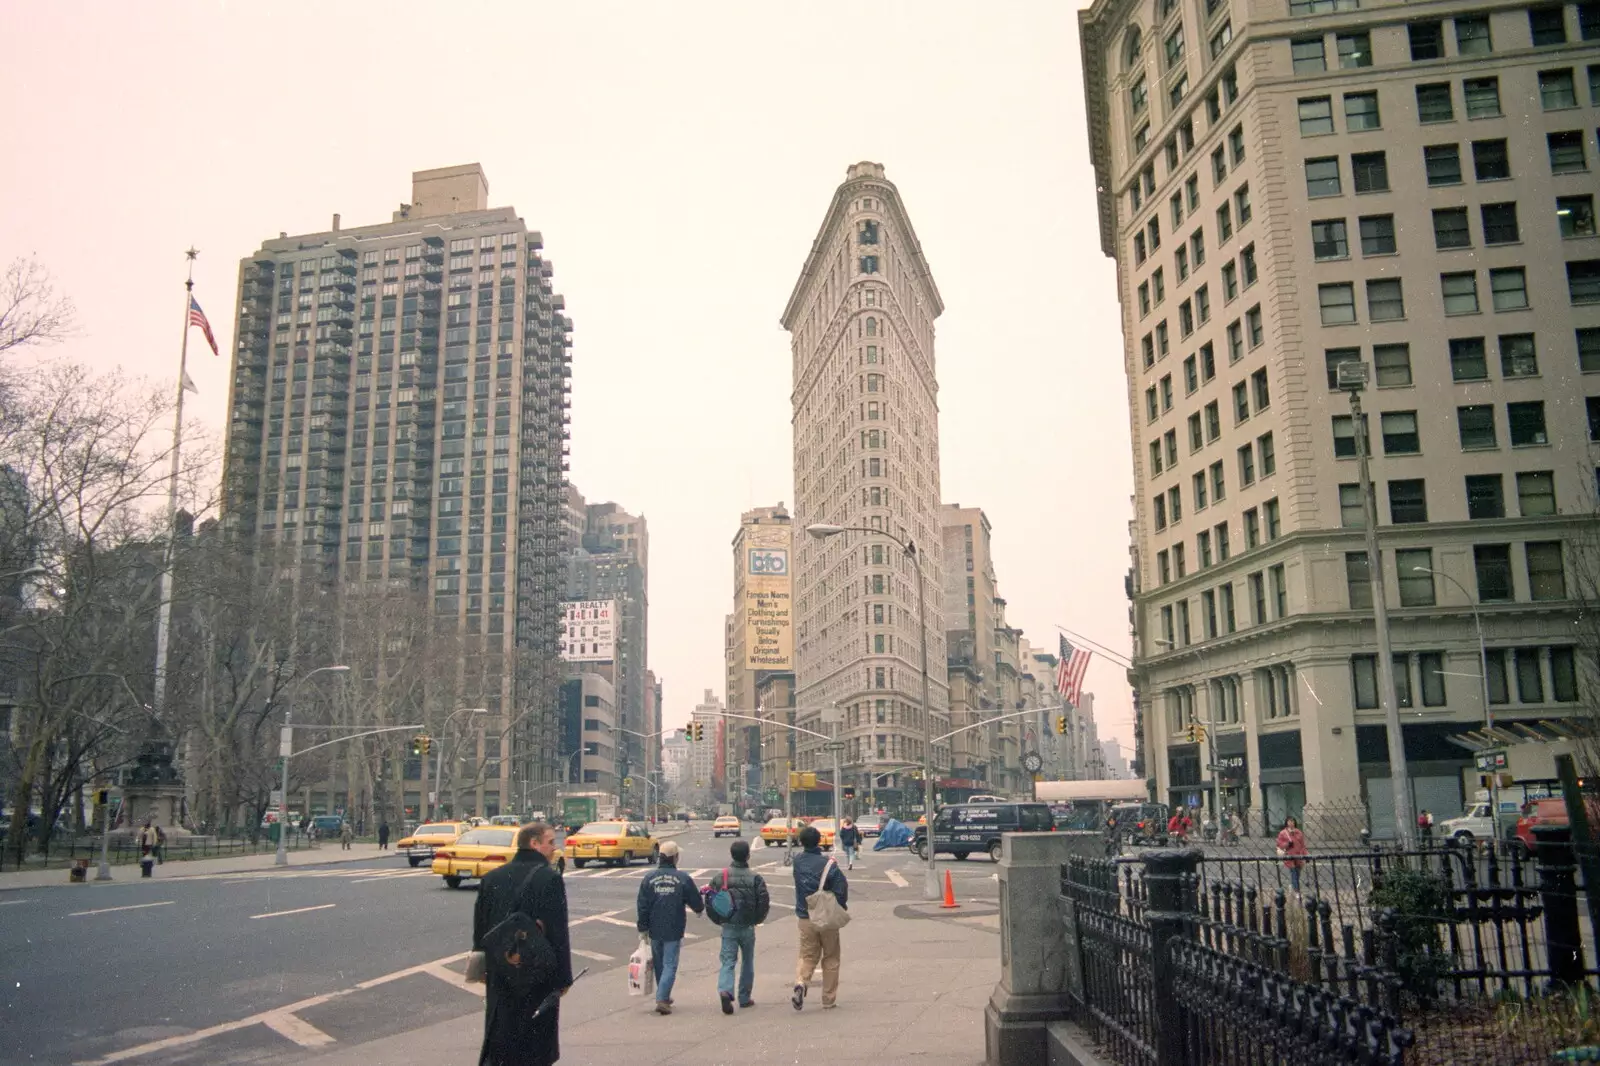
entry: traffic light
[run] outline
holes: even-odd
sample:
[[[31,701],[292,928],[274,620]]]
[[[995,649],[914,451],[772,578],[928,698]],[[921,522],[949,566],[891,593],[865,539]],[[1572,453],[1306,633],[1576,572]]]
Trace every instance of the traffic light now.
[[[1197,726],[1193,721],[1188,725],[1187,732],[1187,740],[1192,743],[1197,741]]]
[[[109,790],[104,787],[95,791],[94,796],[94,802],[96,806],[106,806],[109,801]]]
[[[414,738],[413,745],[413,755],[418,756],[424,756],[428,755],[431,747],[431,737],[426,734],[419,734]]]
[[[1068,731],[1068,720],[1066,715],[1059,715],[1056,720],[1056,730],[1059,735],[1066,735]]]
[[[846,800],[852,800],[856,798],[856,790],[854,786],[844,786],[841,792],[842,798]]]
[[[703,723],[691,723],[688,728],[687,735],[687,739],[691,741],[698,742],[703,740]]]
[[[411,757],[417,757],[421,755],[421,742],[422,738],[420,734],[413,738],[411,745]]]

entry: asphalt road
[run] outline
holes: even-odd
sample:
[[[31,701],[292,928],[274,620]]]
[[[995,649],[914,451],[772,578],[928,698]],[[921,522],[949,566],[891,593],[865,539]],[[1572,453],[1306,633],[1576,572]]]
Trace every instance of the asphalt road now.
[[[481,994],[460,981],[461,957],[469,947],[475,882],[451,891],[425,867],[414,871],[399,857],[340,865],[181,878],[120,881],[107,886],[0,891],[0,1066],[28,1063],[113,1063],[225,1066],[306,1062],[329,1050],[461,1016],[464,1047],[477,1044]],[[575,966],[588,966],[593,976],[624,966],[635,946],[634,899],[645,865],[630,868],[592,867],[566,872]],[[920,898],[921,868],[905,850],[866,854],[850,876],[853,897],[908,901]],[[700,827],[676,838],[684,853],[679,866],[703,882],[727,864],[729,840]],[[773,920],[782,920],[794,900],[784,849],[754,845],[751,863],[772,883]],[[995,898],[998,893],[992,863],[976,859],[950,865],[962,899]],[[691,936],[716,937],[716,927],[692,918]]]

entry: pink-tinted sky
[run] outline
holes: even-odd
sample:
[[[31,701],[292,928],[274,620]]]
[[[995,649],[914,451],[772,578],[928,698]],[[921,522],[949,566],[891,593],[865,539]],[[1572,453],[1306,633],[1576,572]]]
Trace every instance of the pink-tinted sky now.
[[[1100,253],[1073,5],[1050,3],[603,3],[12,3],[0,8],[0,129],[8,158],[0,174],[0,258],[36,255],[78,304],[82,330],[62,354],[171,381],[176,372],[185,248],[202,249],[195,289],[228,352],[238,261],[271,235],[324,230],[338,211],[347,227],[383,221],[408,194],[412,170],[481,161],[494,204],[511,204],[542,234],[575,327],[572,478],[590,500],[612,499],[650,519],[651,665],[665,681],[667,723],[681,723],[707,686],[722,694],[723,619],[732,593],[730,542],[743,508],[792,499],[788,339],[777,321],[833,190],[852,161],[880,160],[901,190],[947,305],[937,331],[944,499],[987,510],[1008,617],[1036,643],[1054,648],[1057,622],[1125,651],[1129,460],[1125,389],[1112,267]],[[1131,741],[1131,699],[1120,669],[1098,656],[1088,672],[1103,735]],[[225,422],[227,366],[202,348],[192,362],[198,422],[215,434]]]

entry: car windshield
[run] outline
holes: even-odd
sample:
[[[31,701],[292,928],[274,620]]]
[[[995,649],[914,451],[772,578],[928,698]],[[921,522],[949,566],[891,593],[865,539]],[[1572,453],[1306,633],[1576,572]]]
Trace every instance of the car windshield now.
[[[415,835],[454,835],[460,830],[458,825],[446,823],[439,824],[426,824],[421,826],[415,831]]]
[[[813,828],[821,832],[835,832],[835,824],[832,819],[819,819],[811,823]]]
[[[515,831],[507,829],[476,829],[463,835],[455,841],[457,845],[479,845],[495,847],[511,847],[514,843]]]
[[[621,835],[624,827],[619,823],[611,823],[590,823],[583,826],[579,831],[579,835]]]
[[[786,827],[789,823],[789,819],[778,817],[770,820],[767,824],[767,828],[781,829]]]

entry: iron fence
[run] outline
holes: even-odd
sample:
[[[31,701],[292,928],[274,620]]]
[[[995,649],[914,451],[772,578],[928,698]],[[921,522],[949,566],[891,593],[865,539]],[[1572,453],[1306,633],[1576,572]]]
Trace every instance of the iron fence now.
[[[162,861],[182,861],[194,859],[242,856],[274,851],[277,845],[265,832],[254,836],[169,836],[163,847]],[[63,837],[52,840],[47,853],[30,852],[19,866],[14,849],[0,847],[0,870],[66,869],[83,859],[96,864],[101,856],[100,836]],[[134,838],[124,834],[112,838],[107,849],[107,857],[112,865],[135,864],[140,859],[140,846]],[[302,832],[291,830],[286,846],[291,851],[314,846]]]

